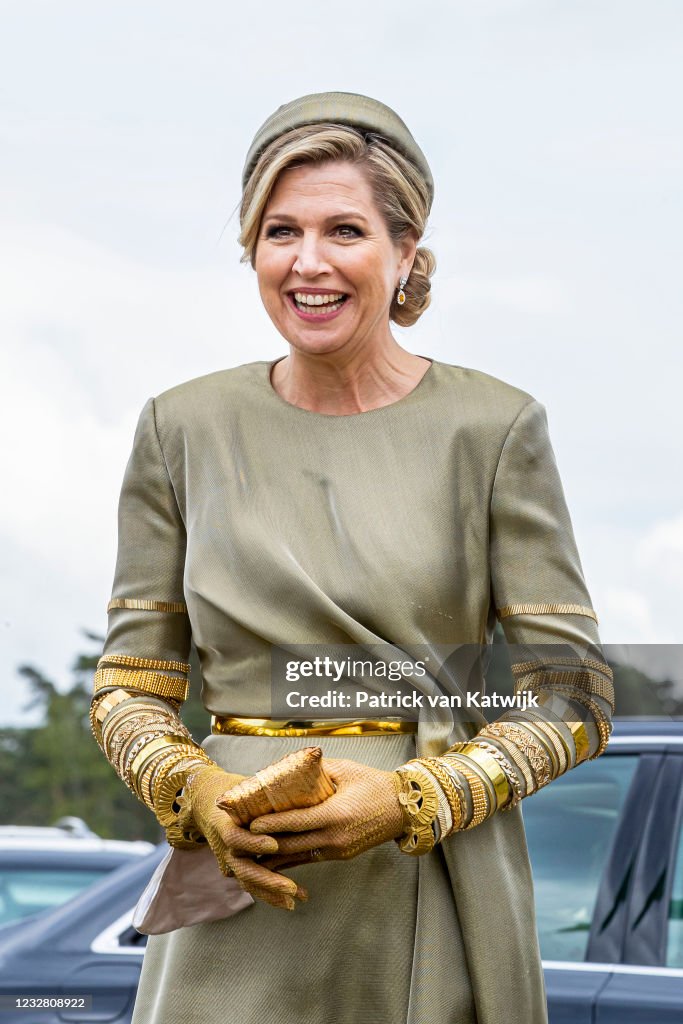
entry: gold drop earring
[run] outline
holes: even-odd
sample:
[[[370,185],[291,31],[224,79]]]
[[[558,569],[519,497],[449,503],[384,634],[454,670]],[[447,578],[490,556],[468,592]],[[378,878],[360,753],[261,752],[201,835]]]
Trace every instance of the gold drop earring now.
[[[397,303],[402,306],[406,301],[406,295],[404,289],[408,279],[407,277],[401,277],[399,283],[399,288],[397,296]]]

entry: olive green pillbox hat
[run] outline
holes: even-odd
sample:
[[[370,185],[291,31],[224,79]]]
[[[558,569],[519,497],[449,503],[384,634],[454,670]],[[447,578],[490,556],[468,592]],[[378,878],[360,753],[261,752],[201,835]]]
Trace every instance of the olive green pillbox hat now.
[[[432,175],[427,160],[406,125],[391,108],[372,98],[354,93],[338,92],[329,92],[303,96],[279,107],[258,130],[249,149],[243,171],[242,182],[244,189],[263,150],[272,142],[285,133],[297,127],[319,123],[332,123],[345,125],[382,136],[400,153],[414,164],[422,175],[428,187],[431,201],[434,190]]]

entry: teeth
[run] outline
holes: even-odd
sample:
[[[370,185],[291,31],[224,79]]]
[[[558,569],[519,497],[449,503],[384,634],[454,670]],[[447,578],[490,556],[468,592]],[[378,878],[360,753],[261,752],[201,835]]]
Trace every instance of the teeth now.
[[[303,293],[294,293],[295,305],[302,311],[310,314],[314,311],[310,307],[325,306],[325,314],[335,312],[343,305],[344,293],[317,294]]]
[[[332,304],[327,304],[324,313],[327,314],[331,312],[335,312],[342,307],[342,303],[340,302]],[[296,301],[295,304],[298,308],[307,313],[312,314],[311,306],[302,304]]]
[[[294,293],[294,297],[297,302],[302,305],[321,305],[339,302],[343,297],[343,293],[318,294],[304,293]]]

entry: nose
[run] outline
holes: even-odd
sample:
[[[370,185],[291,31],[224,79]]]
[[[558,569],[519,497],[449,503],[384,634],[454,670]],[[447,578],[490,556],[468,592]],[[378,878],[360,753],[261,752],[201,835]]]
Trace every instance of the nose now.
[[[300,237],[297,244],[295,258],[292,269],[296,273],[303,277],[315,277],[331,269],[325,254],[323,241],[315,231],[304,231]]]

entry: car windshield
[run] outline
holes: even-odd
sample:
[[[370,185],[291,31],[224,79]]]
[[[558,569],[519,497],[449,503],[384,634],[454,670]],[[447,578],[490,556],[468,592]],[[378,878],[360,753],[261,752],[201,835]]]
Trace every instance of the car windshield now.
[[[2,865],[0,869],[0,926],[50,909],[62,904],[105,875],[111,870],[110,866],[83,869],[46,867],[42,868],[15,868]]]

